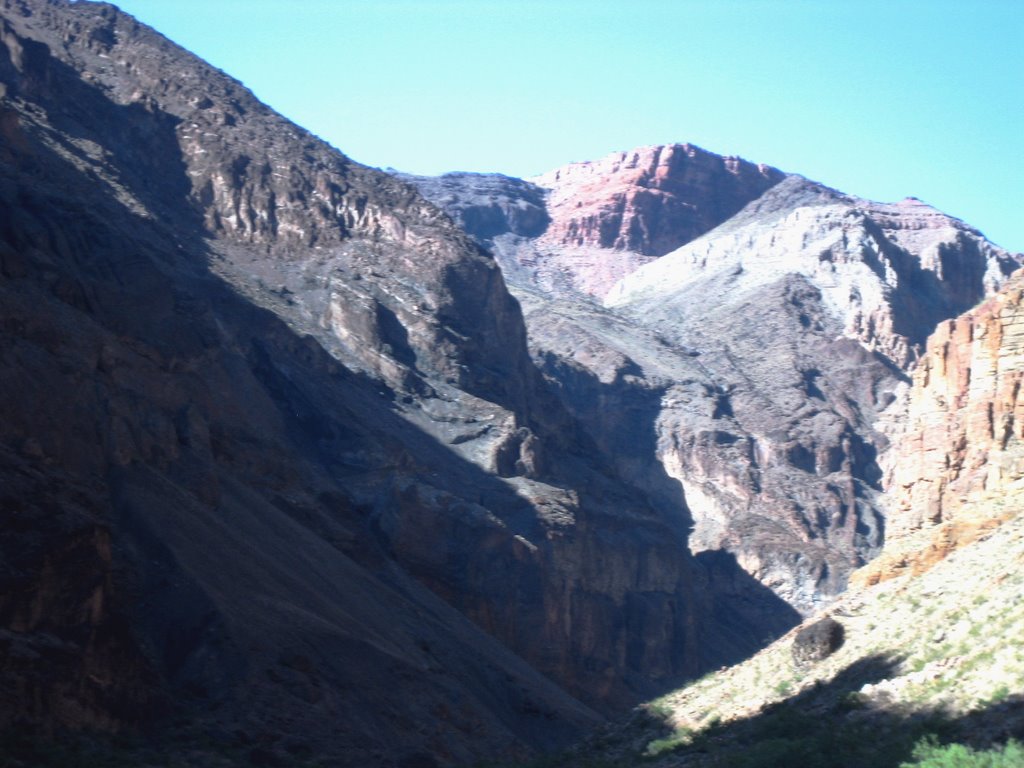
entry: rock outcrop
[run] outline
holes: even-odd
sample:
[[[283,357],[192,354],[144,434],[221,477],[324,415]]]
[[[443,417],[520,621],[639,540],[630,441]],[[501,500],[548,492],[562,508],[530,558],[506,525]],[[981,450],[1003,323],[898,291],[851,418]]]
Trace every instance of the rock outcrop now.
[[[248,188],[240,175],[220,198],[204,199],[208,174],[237,158],[229,148],[196,144],[191,109],[211,113],[236,100],[235,133],[218,134],[255,156],[265,136],[298,132],[233,83],[107,5],[28,2],[6,6],[0,55],[5,140],[0,151],[0,365],[0,460],[3,506],[0,659],[4,684],[0,726],[6,728],[148,730],[166,734],[166,750],[259,750],[263,762],[314,753],[342,764],[388,764],[422,755],[461,763],[499,754],[520,755],[570,739],[600,718],[410,576],[380,521],[405,489],[433,489],[405,513],[448,510],[481,556],[520,546],[516,536],[478,501],[531,520],[533,507],[475,465],[460,459],[395,412],[396,390],[372,371],[392,333],[410,336],[407,351],[425,343],[373,304],[379,322],[363,347],[333,356],[325,348],[339,327],[325,321],[330,293],[318,283],[322,304],[300,303],[274,275],[294,273],[314,247],[265,226],[261,202],[235,224],[227,198]],[[433,303],[420,328],[431,337],[408,380],[492,392],[502,415],[524,406],[527,383],[503,367],[525,344],[520,317],[493,263],[407,186],[355,166],[307,136],[309,144],[273,144],[277,160],[348,185],[336,212],[298,212],[289,220],[324,229],[319,238],[366,260],[371,241],[383,254],[373,265],[398,283],[403,263],[419,260],[419,282],[405,290]],[[500,358],[488,346],[508,332]],[[493,599],[482,579],[475,600]],[[403,224],[406,240],[384,231]],[[471,294],[458,282],[480,278]],[[399,360],[386,369],[403,372],[411,366]],[[418,236],[422,251],[402,243]]]
[[[613,306],[653,297],[666,297],[703,280],[709,283],[722,274],[731,271],[730,292],[740,294],[792,273],[804,276],[820,291],[831,315],[840,320],[843,335],[858,340],[868,349],[876,350],[905,370],[916,358],[929,334],[943,320],[956,316],[996,289],[1018,262],[1012,255],[986,241],[980,232],[912,198],[895,204],[883,204],[854,198],[797,177],[790,177],[710,236],[690,244],[616,285],[606,301]]]
[[[402,176],[416,184],[426,197],[449,212],[466,231],[494,252],[508,281],[514,285],[539,289],[560,296],[579,293],[601,299],[613,284],[643,264],[676,249],[730,218],[763,192],[786,177],[781,171],[734,157],[722,157],[687,143],[639,148],[612,154],[597,161],[573,163],[527,180],[484,174],[448,174],[438,178]]]
[[[928,340],[926,350],[913,375],[905,414],[891,426],[894,447],[886,458],[888,501],[886,546],[882,555],[857,574],[858,581],[871,583],[907,572],[921,573],[959,547],[967,545],[1018,512],[1013,506],[1003,503],[1001,497],[1024,478],[1024,403],[1020,392],[1024,376],[1024,275],[1017,274],[996,294],[959,317],[943,322]]]
[[[0,655],[6,694],[0,698],[0,726],[29,721],[44,728],[175,726],[170,744],[233,748],[256,743],[265,762],[311,753],[345,764],[461,762],[529,754],[572,738],[611,712],[671,682],[742,656],[795,621],[791,611],[727,558],[706,566],[685,550],[685,519],[663,516],[641,488],[592,447],[592,438],[532,362],[522,314],[493,258],[408,184],[353,162],[265,107],[241,86],[109,5],[58,0],[8,0],[2,12],[0,143],[0,395],[5,568],[0,589]]]
[[[531,352],[565,404],[621,474],[651,492],[666,519],[684,519],[692,528],[687,545],[693,552],[728,552],[749,572],[803,612],[812,612],[843,590],[849,573],[879,552],[883,533],[882,472],[878,459],[890,442],[875,421],[897,397],[929,334],[938,324],[964,311],[1000,285],[1021,259],[989,243],[978,231],[914,199],[886,205],[851,197],[801,178],[742,162],[738,178],[763,178],[765,192],[711,231],[691,241],[696,230],[681,226],[674,236],[684,246],[658,258],[615,249],[626,242],[589,237],[582,246],[562,243],[552,191],[547,199],[552,223],[542,237],[492,236],[490,242],[526,313]],[[588,193],[598,208],[621,178],[644,178],[643,163],[622,169],[639,150],[596,165],[618,170],[602,174],[584,165],[575,172],[590,181],[573,186],[577,199]],[[608,278],[613,267],[629,274],[609,289],[602,309],[579,294],[586,280]],[[579,257],[582,248],[589,254],[578,272],[567,273],[558,259]],[[621,254],[633,254],[646,263],[616,261]],[[721,164],[696,153],[703,164]],[[458,183],[477,183],[467,174]]]
[[[806,611],[817,597],[838,594],[852,568],[871,558],[882,544],[881,470],[876,458],[890,443],[874,422],[898,395],[904,370],[914,362],[932,328],[995,290],[1020,261],[961,223],[913,200],[895,205],[870,204],[791,176],[720,228],[630,275],[612,290],[607,303],[677,346],[692,348],[720,391],[729,393],[729,447],[693,447],[691,424],[665,414],[660,459],[682,483],[694,522],[693,549],[724,548]],[[734,446],[753,446],[737,457]]]
[[[529,180],[548,191],[551,222],[541,241],[563,246],[627,250],[648,256],[663,256],[734,216],[743,207],[786,176],[779,170],[735,157],[722,157],[689,144],[644,147],[609,155],[597,161],[572,163]]]

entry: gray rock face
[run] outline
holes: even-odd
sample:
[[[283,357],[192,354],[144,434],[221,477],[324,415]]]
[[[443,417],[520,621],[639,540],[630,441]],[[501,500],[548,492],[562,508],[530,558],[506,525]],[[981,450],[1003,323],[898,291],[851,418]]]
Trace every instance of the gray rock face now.
[[[904,369],[911,364],[936,325],[974,305],[997,288],[1020,260],[986,241],[978,231],[912,198],[890,205],[853,198],[797,177],[790,177],[711,235],[690,244],[616,285],[605,301],[612,306],[665,298],[696,284],[721,282],[723,274],[732,273],[728,290],[734,294],[750,293],[766,283],[796,274],[808,280],[819,290],[830,314],[842,323],[841,333],[882,354]]]
[[[234,82],[106,4],[10,0],[2,12],[0,132],[0,269],[0,467],[6,511],[0,542],[9,567],[0,583],[0,725],[25,715],[47,727],[121,727],[186,721],[171,742],[191,746],[232,738],[262,744],[272,757],[311,751],[343,765],[390,764],[424,754],[454,762],[518,756],[563,743],[600,720],[589,705],[613,711],[678,680],[742,655],[794,622],[794,615],[728,558],[704,563],[685,550],[685,520],[661,515],[643,490],[593,447],[593,438],[532,362],[522,314],[492,257],[407,184],[356,164],[272,112]],[[530,204],[501,211],[508,226],[530,233]]]
[[[659,454],[683,485],[695,525],[690,544],[695,550],[727,548],[754,574],[804,611],[841,590],[851,569],[874,555],[881,543],[880,472],[876,457],[889,443],[875,425],[881,412],[892,402],[924,340],[939,321],[982,299],[1020,265],[1020,258],[989,244],[978,232],[914,200],[887,206],[854,199],[794,177],[782,182],[722,227],[629,276],[610,292],[607,304],[675,344],[701,351],[699,361],[728,396],[734,441],[727,449],[693,449],[692,424],[666,415],[662,422],[666,437]],[[749,447],[745,457],[733,451],[736,445]]]
[[[551,222],[545,201],[547,191],[528,181],[498,174],[449,173],[439,177],[419,176],[397,173],[398,177],[411,183],[429,200],[450,214],[461,228],[479,242],[491,246],[497,237],[508,234],[523,238],[534,238],[544,234]]]

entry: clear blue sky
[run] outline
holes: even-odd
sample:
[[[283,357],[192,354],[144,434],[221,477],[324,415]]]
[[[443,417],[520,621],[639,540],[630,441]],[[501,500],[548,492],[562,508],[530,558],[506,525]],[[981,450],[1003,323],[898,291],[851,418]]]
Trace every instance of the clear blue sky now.
[[[452,0],[119,0],[123,9],[247,84],[259,98],[362,163],[426,174],[455,170],[494,171],[525,177],[567,163],[645,144],[685,142],[796,172],[850,193],[885,201],[915,196],[977,227],[1002,246],[1024,252],[1024,0]]]

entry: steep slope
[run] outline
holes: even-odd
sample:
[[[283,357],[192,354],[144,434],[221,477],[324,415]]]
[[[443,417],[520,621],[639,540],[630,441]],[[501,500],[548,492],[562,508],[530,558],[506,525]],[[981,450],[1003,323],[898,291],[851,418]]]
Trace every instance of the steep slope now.
[[[930,737],[944,743],[966,743],[980,750],[1000,746],[1011,738],[1024,739],[1024,657],[1018,639],[1024,626],[1024,581],[1020,573],[1024,555],[1024,490],[1019,481],[1000,496],[978,496],[965,507],[999,507],[1010,519],[980,539],[955,551],[923,575],[903,574],[875,586],[850,589],[828,612],[844,627],[842,647],[822,660],[798,664],[792,655],[797,629],[742,664],[714,674],[656,701],[550,764],[628,766],[642,762],[661,768],[728,764],[752,768],[785,765],[897,768],[910,760],[913,747]]]
[[[608,305],[676,345],[699,351],[699,361],[729,402],[728,433],[734,436],[728,452],[694,444],[690,423],[664,416],[659,457],[683,486],[695,526],[690,545],[696,550],[725,548],[759,578],[805,610],[840,591],[851,569],[874,555],[881,543],[881,471],[876,458],[890,442],[874,425],[881,411],[895,400],[905,368],[912,363],[928,334],[941,320],[961,312],[999,286],[1020,259],[987,243],[976,231],[914,200],[887,206],[846,196],[791,176],[717,230],[627,277],[609,293]]]
[[[727,558],[701,562],[686,551],[686,515],[663,515],[636,481],[601,454],[531,361],[522,315],[493,260],[409,186],[350,160],[261,105],[248,91],[109,5],[18,0],[3,11],[3,224],[5,505],[15,512],[5,533],[7,664],[12,691],[2,722],[115,729],[171,719],[201,730],[182,739],[234,732],[279,753],[299,731],[306,742],[290,746],[378,763],[417,754],[458,761],[548,747],[572,737],[598,718],[586,705],[613,712],[688,676],[748,654],[796,620],[792,611]]]
[[[411,577],[395,560],[381,518],[423,478],[438,477],[434,498],[407,501],[406,514],[460,513],[466,530],[491,538],[490,553],[522,544],[470,494],[508,515],[532,515],[534,510],[494,478],[448,451],[397,414],[387,383],[353,371],[377,351],[369,344],[339,361],[303,331],[313,320],[297,311],[285,319],[254,304],[288,300],[241,273],[225,254],[256,261],[244,245],[273,245],[263,258],[287,270],[306,243],[231,220],[231,203],[202,193],[235,158],[189,144],[195,127],[171,110],[232,111],[239,146],[259,150],[261,137],[296,131],[237,86],[106,5],[16,2],[3,16],[2,259],[2,597],[2,725],[118,729],[162,723],[177,730],[173,749],[252,749],[271,762],[283,754],[318,754],[344,764],[387,764],[404,759],[468,761],[495,754],[521,754],[568,739],[599,719]],[[425,331],[455,335],[467,322],[473,333],[462,342],[430,340],[434,356],[420,368],[481,391],[484,369],[459,369],[474,354],[501,370],[523,338],[521,320],[493,265],[411,190],[345,160],[310,137],[271,148],[303,173],[347,185],[330,212],[306,207],[287,221],[322,227],[356,258],[368,258],[366,241],[379,243],[381,269],[419,257],[420,295],[438,302]],[[496,400],[523,401],[525,384],[511,375],[492,384]],[[466,306],[458,281],[478,278],[480,289]],[[511,333],[498,361],[487,334]],[[421,250],[378,232],[399,227]],[[177,75],[147,92],[140,88],[159,72]],[[194,77],[192,89],[221,99],[205,105],[184,87]],[[234,286],[211,272],[211,264],[239,280]]]
[[[573,737],[599,718],[565,691],[612,711],[697,671],[753,651],[761,637],[749,600],[781,630],[793,622],[780,603],[727,560],[707,569],[686,552],[684,520],[664,517],[592,444],[531,362],[522,316],[493,260],[408,185],[355,163],[272,112],[240,86],[107,4],[12,0],[3,7],[0,59],[2,332],[3,579],[0,600],[4,687],[0,722],[76,728],[178,723],[180,744],[253,745],[270,762],[285,753],[326,755],[344,764],[471,760],[547,748]]]

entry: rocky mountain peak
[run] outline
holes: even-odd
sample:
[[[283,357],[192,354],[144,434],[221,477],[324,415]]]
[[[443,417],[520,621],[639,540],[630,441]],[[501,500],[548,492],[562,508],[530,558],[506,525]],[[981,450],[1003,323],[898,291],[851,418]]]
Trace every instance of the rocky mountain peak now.
[[[474,341],[491,334],[526,360],[525,342],[496,264],[408,184],[352,162],[324,142],[270,110],[240,84],[111,6],[88,3],[19,4],[8,22],[37,53],[30,70],[12,72],[12,84],[26,97],[54,106],[79,97],[73,125],[56,120],[54,128],[80,134],[76,161],[89,166],[114,194],[143,215],[178,226],[183,232],[200,225],[209,235],[209,247],[217,254],[210,266],[256,302],[288,314],[297,327],[323,339],[358,368],[389,377],[404,388],[424,386],[422,373],[497,398],[521,411],[526,394],[521,376],[507,366],[509,356],[494,357]],[[502,373],[474,383],[472,379],[484,368]],[[340,331],[342,317],[364,335]],[[73,83],[82,71],[89,88]],[[481,287],[472,293],[461,289],[467,283]],[[120,131],[115,143],[103,138]],[[467,365],[466,353],[481,364]],[[394,354],[380,355],[385,344]]]
[[[880,352],[901,367],[911,364],[927,337],[941,320],[957,315],[996,289],[1019,264],[1019,258],[988,242],[979,232],[919,201],[907,200],[893,204],[877,203],[842,194],[797,177],[789,177],[720,228],[624,278],[610,290],[606,303],[615,306],[636,302],[657,302],[699,283],[709,286],[724,279],[720,289],[738,296],[790,274],[802,275],[817,287],[847,335]]]
[[[734,157],[721,157],[688,143],[644,147],[609,155],[597,161],[572,163],[529,180],[550,192],[549,209],[552,221],[542,241],[561,246],[607,248],[632,251],[647,256],[662,256],[721,223],[786,176],[781,171]]]
[[[786,176],[781,171],[734,157],[722,157],[688,144],[673,144],[613,153],[598,161],[572,163],[527,180],[484,174],[450,174],[434,179],[406,176],[429,200],[445,209],[475,238],[494,252],[509,283],[559,295],[569,292],[601,298],[615,282],[641,265],[684,244],[725,221]]]

